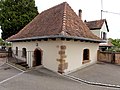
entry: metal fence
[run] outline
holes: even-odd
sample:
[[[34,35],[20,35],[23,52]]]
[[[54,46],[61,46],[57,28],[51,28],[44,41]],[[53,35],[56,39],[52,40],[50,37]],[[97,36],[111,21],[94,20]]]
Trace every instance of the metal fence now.
[[[8,62],[17,63],[17,64],[21,64],[21,63],[24,64],[25,66],[28,65],[28,66],[32,66],[32,62],[33,62],[33,51],[26,51],[26,53],[24,53],[25,55],[23,55],[23,51],[18,50],[16,54],[16,50],[12,50],[12,52],[7,53],[10,54],[11,53],[11,56],[10,55],[8,56]],[[26,64],[26,65],[25,65]]]

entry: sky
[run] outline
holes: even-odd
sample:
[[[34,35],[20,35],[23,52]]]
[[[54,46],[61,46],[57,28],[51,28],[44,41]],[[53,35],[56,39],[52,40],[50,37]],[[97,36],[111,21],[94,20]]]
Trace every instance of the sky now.
[[[101,9],[105,10],[103,11],[115,12],[113,13],[117,13],[119,14],[107,13],[103,12],[102,16],[103,16],[102,18],[107,20],[108,25],[109,29],[108,38],[112,38],[115,39],[119,38],[120,40],[120,24],[119,26],[120,22],[120,0],[40,0],[35,0],[36,5],[38,8],[39,13],[41,13],[41,12],[50,8],[63,2],[67,2],[72,8],[76,13],[77,14],[78,14],[78,10],[81,9],[82,9],[82,18],[83,22],[85,20],[90,21],[97,20],[101,19]],[[101,6],[101,1],[104,3]]]

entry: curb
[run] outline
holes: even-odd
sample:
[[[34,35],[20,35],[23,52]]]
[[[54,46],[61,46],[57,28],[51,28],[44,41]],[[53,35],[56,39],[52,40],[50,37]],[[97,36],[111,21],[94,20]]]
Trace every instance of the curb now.
[[[2,66],[6,63],[6,59],[4,62],[2,60],[2,64],[1,62],[0,66]],[[5,59],[7,58],[2,58]]]
[[[0,63],[0,67],[4,65],[5,63],[1,64]]]
[[[10,63],[5,63],[8,65],[20,71],[25,72],[27,70],[24,70],[18,67],[17,66]]]
[[[81,82],[92,85],[102,86],[107,87],[120,88],[120,85],[115,85],[102,83],[94,82],[92,82],[85,80],[72,76],[68,75],[63,75],[68,78],[76,81]]]

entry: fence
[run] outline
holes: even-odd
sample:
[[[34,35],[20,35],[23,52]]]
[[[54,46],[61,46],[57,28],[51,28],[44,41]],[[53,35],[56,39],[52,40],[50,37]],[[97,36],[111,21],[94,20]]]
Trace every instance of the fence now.
[[[6,62],[8,62],[16,64],[21,64],[23,66],[28,67],[26,66],[32,67],[33,66],[34,52],[35,51],[25,51],[25,52],[18,50],[16,54],[16,50],[11,50],[11,49],[7,51],[3,50],[0,51],[0,58],[6,58]]]
[[[33,51],[26,51],[23,56],[23,51],[19,51],[19,49],[16,54],[16,50],[12,50],[12,51],[11,54],[12,52],[12,57],[8,57],[8,62],[10,62],[18,64],[24,64],[26,66],[32,67],[33,57]]]
[[[102,51],[98,51],[98,61],[108,62],[109,63],[113,63],[120,64],[120,52],[112,52]]]
[[[3,58],[8,56],[8,52],[6,51],[0,51],[0,58]]]
[[[18,51],[16,55],[16,51],[14,49],[12,52],[12,57],[25,61],[26,61],[27,58],[22,56],[22,51]]]

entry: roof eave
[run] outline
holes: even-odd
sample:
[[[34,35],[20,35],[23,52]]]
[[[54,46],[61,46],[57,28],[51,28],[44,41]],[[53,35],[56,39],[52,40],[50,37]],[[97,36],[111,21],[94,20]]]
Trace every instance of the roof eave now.
[[[34,40],[47,39],[61,38],[68,39],[73,39],[76,40],[74,39],[78,40],[92,42],[101,43],[105,43],[107,41],[103,40],[100,40],[88,38],[81,37],[71,36],[55,35],[50,35],[52,36],[48,36],[34,37],[27,38],[15,39],[9,40],[9,42],[14,42],[25,41]]]
[[[95,29],[99,30],[102,28],[90,28],[90,30],[97,30]]]
[[[109,32],[109,28],[106,20],[105,21],[107,29],[108,33]]]

